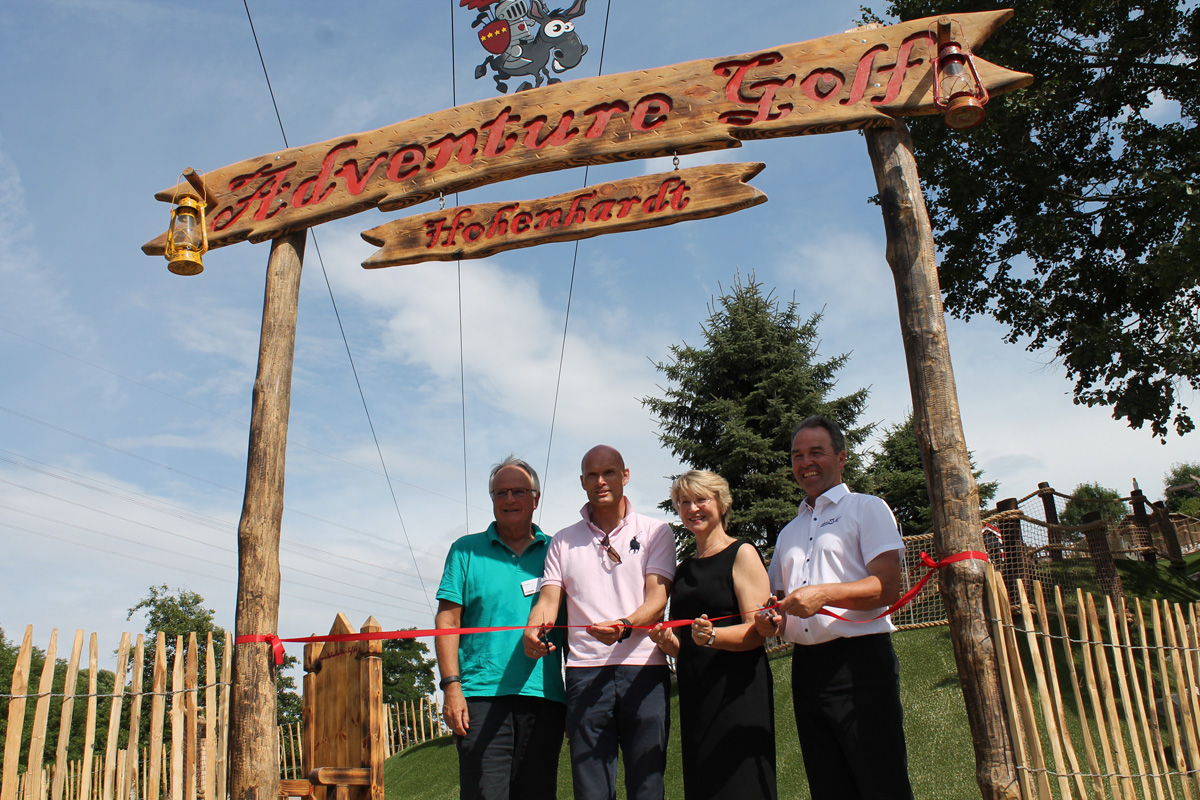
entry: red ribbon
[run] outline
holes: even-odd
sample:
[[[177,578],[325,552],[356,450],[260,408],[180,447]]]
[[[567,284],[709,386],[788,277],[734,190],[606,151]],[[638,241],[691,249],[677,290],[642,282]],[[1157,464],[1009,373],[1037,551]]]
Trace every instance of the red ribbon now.
[[[907,604],[920,593],[937,569],[963,560],[981,560],[986,562],[990,559],[985,553],[977,551],[964,551],[947,557],[939,561],[935,561],[923,550],[920,554],[920,560],[929,568],[924,577],[890,607],[878,616],[865,620],[850,620],[824,608],[820,609],[818,613],[833,617],[842,621],[860,623],[872,622],[890,614]]]
[[[346,634],[330,634],[315,636],[291,638],[281,638],[273,634],[244,635],[236,637],[235,644],[257,643],[265,642],[270,644],[276,665],[282,665],[284,658],[284,643],[312,643],[384,640],[396,640],[453,635],[464,635],[519,630],[526,630],[527,625],[509,626],[382,631]],[[920,559],[929,569],[926,575],[885,612],[870,620],[849,620],[823,608],[818,612],[847,622],[869,622],[887,615],[911,601],[921,591],[937,569],[960,561],[974,559],[988,561],[987,554],[977,551],[965,551],[935,562],[926,552],[921,552]],[[658,624],[668,629],[687,626],[693,623],[692,618],[631,627],[648,630]],[[556,626],[543,626],[548,629],[587,628],[592,626]],[[743,616],[736,614],[722,617],[712,618],[712,622]],[[773,604],[765,608],[778,608]]]

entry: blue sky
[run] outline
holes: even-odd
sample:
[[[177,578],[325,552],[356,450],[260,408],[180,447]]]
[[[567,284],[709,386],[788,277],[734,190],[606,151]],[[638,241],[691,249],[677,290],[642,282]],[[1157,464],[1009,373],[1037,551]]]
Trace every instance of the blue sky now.
[[[233,627],[236,546],[268,245],[243,243],[212,252],[200,277],[178,278],[139,248],[168,224],[168,207],[152,198],[189,166],[205,171],[284,147],[242,2],[185,4],[132,0],[7,0],[0,13],[0,287],[0,537],[0,626],[12,640],[31,622],[43,647],[52,628],[97,630],[104,650],[145,621],[125,614],[156,583],[195,590]],[[865,422],[899,423],[911,407],[894,294],[869,160],[859,133],[760,142],[683,162],[764,161],[768,167],[753,180],[770,202],[731,216],[581,242],[563,347],[574,244],[554,244],[475,261],[365,271],[358,266],[373,250],[358,233],[399,216],[432,210],[431,203],[387,216],[374,210],[317,228],[304,264],[289,439],[280,631],[283,636],[325,632],[339,610],[359,624],[371,613],[387,628],[428,625],[443,557],[452,539],[491,521],[485,483],[490,465],[513,452],[546,472],[540,523],[551,532],[574,521],[584,498],[577,479],[580,454],[600,441],[621,448],[633,475],[627,493],[639,510],[652,511],[681,465],[660,447],[640,398],[659,393],[658,362],[674,342],[698,343],[710,302],[741,270],[808,313],[823,310],[821,353],[850,353],[838,391],[871,387]],[[474,15],[447,2],[249,2],[289,143],[299,145],[378,127],[491,95],[493,82],[472,77],[484,54],[469,25]],[[980,318],[947,324],[967,442],[986,479],[1001,481],[1000,497],[1025,496],[1043,479],[1062,491],[1094,480],[1127,494],[1135,477],[1153,500],[1171,463],[1199,458],[1196,434],[1162,444],[1096,410],[1072,405],[1069,384],[1050,356],[1003,343],[1000,326]],[[752,51],[841,32],[855,24],[859,3],[745,0],[731,17],[727,3],[612,1],[603,71],[615,73]],[[465,194],[463,202],[545,197],[583,186],[583,169],[516,180]],[[607,2],[594,0],[576,26],[590,50],[573,77],[597,74]],[[327,275],[391,479],[389,490],[332,307]],[[591,168],[588,183],[671,168],[661,161]]]

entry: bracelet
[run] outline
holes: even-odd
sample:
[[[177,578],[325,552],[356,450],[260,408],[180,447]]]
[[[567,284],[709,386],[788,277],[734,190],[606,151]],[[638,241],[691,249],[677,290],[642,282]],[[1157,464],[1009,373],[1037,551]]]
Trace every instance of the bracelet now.
[[[710,631],[710,636],[703,646],[709,647],[713,647],[716,637],[715,628]]]
[[[619,620],[623,625],[623,627],[620,635],[617,641],[625,641],[631,637],[633,629],[632,623],[628,619],[622,618]]]
[[[461,683],[461,677],[458,675],[450,675],[442,678],[439,684],[439,688],[444,691],[449,685],[456,683]]]

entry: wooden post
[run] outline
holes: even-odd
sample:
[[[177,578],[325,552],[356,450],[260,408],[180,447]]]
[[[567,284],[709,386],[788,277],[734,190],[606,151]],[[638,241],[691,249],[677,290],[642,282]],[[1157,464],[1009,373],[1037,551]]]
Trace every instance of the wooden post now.
[[[1028,585],[1032,576],[1032,565],[1029,561],[1025,544],[1021,532],[1021,524],[1019,519],[1004,519],[999,523],[1004,551],[1004,557],[1000,572],[1010,593],[1015,594],[1016,580],[1022,580]],[[996,508],[998,512],[1018,511],[1019,507],[1016,498],[1007,498],[997,502]]]
[[[1061,531],[1057,527],[1060,523],[1054,498],[1054,493],[1048,482],[1039,482],[1038,487],[1038,493],[1042,499],[1045,519],[1048,526],[1048,542],[1050,546],[1050,557],[1052,561],[1061,561],[1065,557],[1061,548],[1063,540]]]
[[[283,506],[286,441],[290,406],[290,393],[300,280],[306,231],[298,231],[273,241],[267,272],[258,370],[253,392],[245,496],[238,533],[239,569],[235,626],[237,635],[277,634],[280,574],[279,545]],[[265,642],[235,645],[233,658],[230,747],[230,800],[277,800],[279,773],[275,672],[271,646]]]
[[[942,558],[967,550],[983,551],[978,494],[962,429],[941,302],[932,233],[906,126],[897,120],[891,127],[868,129],[865,135],[878,186],[887,237],[887,259],[893,273],[913,403],[915,432],[923,457],[932,510],[936,551]],[[986,563],[966,559],[944,568],[939,575],[940,589],[946,608],[976,756],[976,778],[984,800],[1015,799],[1020,797],[1015,760],[1002,697],[999,668],[985,610]]]
[[[1176,527],[1167,510],[1164,501],[1156,501],[1152,506],[1154,513],[1155,523],[1162,535],[1169,562],[1170,567],[1181,572],[1186,571],[1186,563],[1183,556]]]
[[[1136,487],[1132,491],[1130,499],[1133,511],[1135,526],[1133,537],[1135,544],[1142,549],[1142,560],[1153,565],[1157,565],[1157,553],[1154,548],[1150,528],[1150,521],[1146,509],[1147,503],[1144,493]]]
[[[1103,521],[1101,511],[1089,511],[1082,518],[1086,540],[1099,584],[1106,595],[1110,597],[1124,597],[1123,586],[1119,574],[1116,570],[1107,538],[1107,527]]]

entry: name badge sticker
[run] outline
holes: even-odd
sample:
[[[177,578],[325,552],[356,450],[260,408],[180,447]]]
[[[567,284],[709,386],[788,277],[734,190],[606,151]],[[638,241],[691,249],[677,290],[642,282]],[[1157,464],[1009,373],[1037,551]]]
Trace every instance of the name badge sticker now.
[[[532,578],[520,583],[525,597],[527,597],[532,595],[540,590],[541,578]]]

